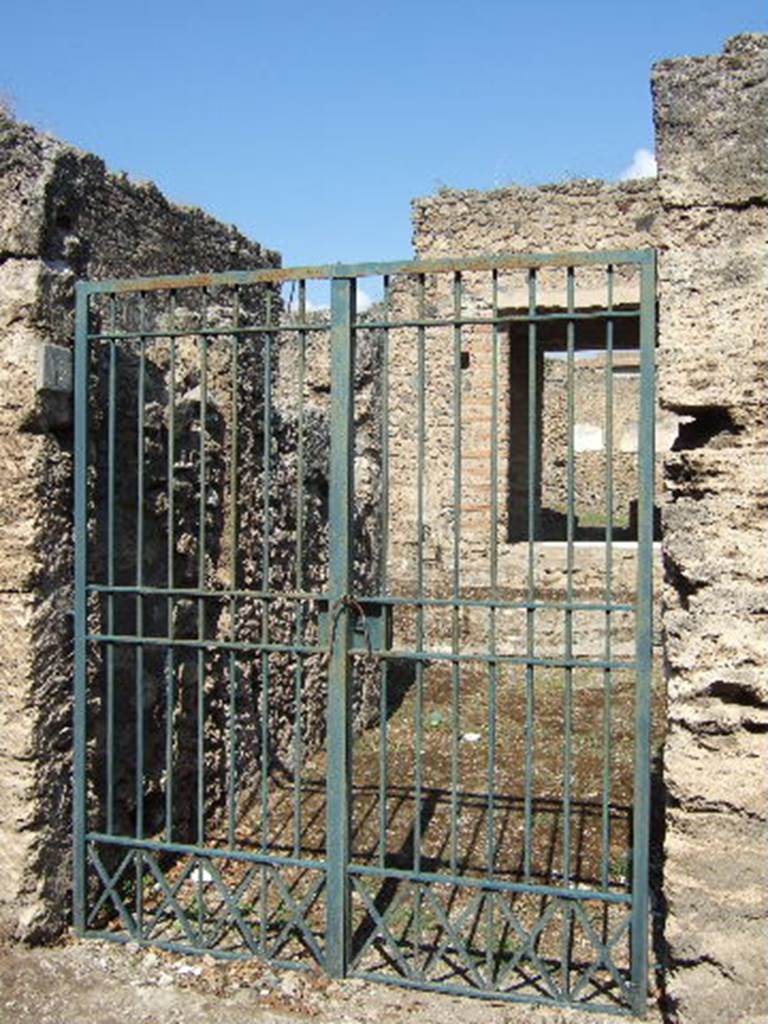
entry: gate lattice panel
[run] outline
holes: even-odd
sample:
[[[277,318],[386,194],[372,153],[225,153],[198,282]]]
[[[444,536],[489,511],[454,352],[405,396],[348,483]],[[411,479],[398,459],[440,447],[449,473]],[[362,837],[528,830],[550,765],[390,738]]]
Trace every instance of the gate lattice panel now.
[[[646,993],[654,450],[654,260],[651,252],[515,256],[261,271],[82,284],[78,289],[76,360],[76,607],[75,922],[80,934],[228,957],[259,956],[271,963],[464,994],[641,1012]]]

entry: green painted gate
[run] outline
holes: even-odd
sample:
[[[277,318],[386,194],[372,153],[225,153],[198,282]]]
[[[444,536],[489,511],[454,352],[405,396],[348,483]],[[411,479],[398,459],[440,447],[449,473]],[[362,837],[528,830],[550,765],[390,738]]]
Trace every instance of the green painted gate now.
[[[652,653],[655,271],[652,251],[473,258],[82,283],[77,291],[74,915],[78,934],[224,957],[261,957],[274,964],[470,995],[642,1013],[647,987],[649,778]]]

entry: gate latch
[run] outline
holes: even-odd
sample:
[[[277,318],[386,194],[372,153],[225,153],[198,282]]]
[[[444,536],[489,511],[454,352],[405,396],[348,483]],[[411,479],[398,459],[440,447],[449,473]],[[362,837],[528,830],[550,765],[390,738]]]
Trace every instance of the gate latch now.
[[[351,627],[351,638],[350,649],[374,654],[391,649],[392,639],[392,607],[387,604],[363,600],[359,601],[347,598],[342,603],[350,611]],[[337,616],[341,605],[335,605],[333,613],[329,613],[329,604],[327,600],[318,600],[318,625],[320,646],[329,646],[332,642],[332,619]]]

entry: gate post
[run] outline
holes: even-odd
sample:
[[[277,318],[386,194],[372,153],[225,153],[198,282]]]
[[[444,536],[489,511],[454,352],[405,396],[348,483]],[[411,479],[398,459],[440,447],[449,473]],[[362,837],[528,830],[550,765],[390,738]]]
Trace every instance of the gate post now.
[[[653,603],[653,540],[655,449],[655,304],[656,300],[655,252],[649,249],[646,260],[641,264],[640,373],[640,403],[638,485],[637,602],[636,647],[637,679],[635,701],[635,753],[631,951],[633,1010],[636,1015],[645,1016],[648,993],[649,842],[650,818],[650,776]]]
[[[327,709],[327,920],[326,953],[328,973],[334,977],[345,977],[350,955],[350,899],[347,872],[349,857],[349,804],[351,737],[350,711],[351,707],[350,616],[346,601],[351,582],[353,501],[354,495],[353,464],[354,350],[355,282],[350,278],[333,278],[331,282],[331,366],[329,540],[329,632],[330,657]]]
[[[86,856],[85,845],[86,823],[86,637],[87,627],[86,580],[87,568],[87,441],[88,421],[87,412],[88,390],[88,293],[86,284],[78,282],[76,286],[76,328],[74,362],[74,548],[74,689],[72,803],[73,849],[73,922],[76,933],[82,937],[86,926]]]

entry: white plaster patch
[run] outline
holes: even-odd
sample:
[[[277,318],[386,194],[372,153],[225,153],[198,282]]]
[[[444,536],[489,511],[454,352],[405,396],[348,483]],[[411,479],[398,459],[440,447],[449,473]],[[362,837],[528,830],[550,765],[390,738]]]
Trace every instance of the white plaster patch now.
[[[602,426],[588,423],[576,423],[574,426],[574,447],[576,452],[591,451],[601,451],[604,447]]]
[[[638,437],[639,425],[637,421],[629,421],[622,432],[619,441],[619,451],[629,453],[638,452]]]

